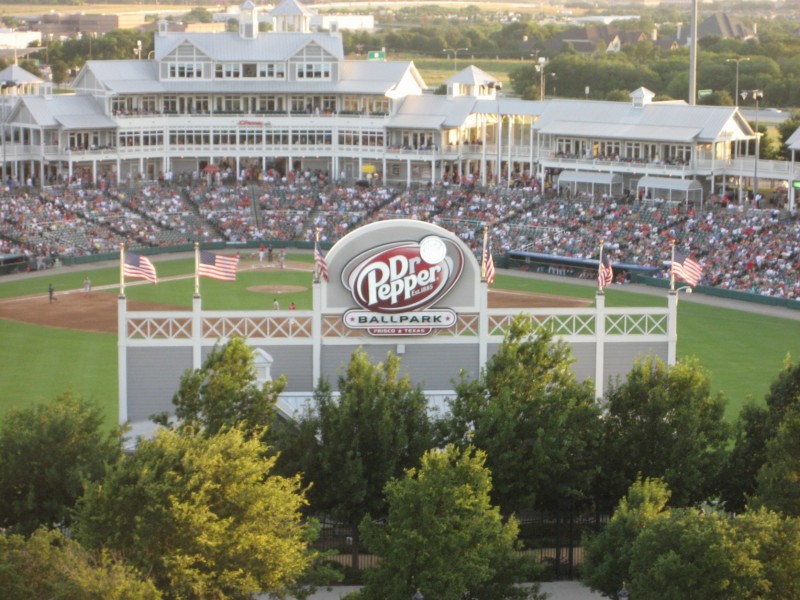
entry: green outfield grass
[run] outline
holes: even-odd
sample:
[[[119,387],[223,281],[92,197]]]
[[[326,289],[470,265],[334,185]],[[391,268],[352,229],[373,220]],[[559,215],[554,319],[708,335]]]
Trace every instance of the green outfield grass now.
[[[67,389],[95,401],[107,412],[109,424],[116,422],[117,406],[116,335],[45,328],[0,320],[0,334],[4,343],[0,347],[0,414],[11,408],[50,399]],[[800,355],[800,326],[797,322],[751,313],[706,306],[685,301],[682,296],[679,306],[679,357],[695,355],[711,373],[713,390],[722,392],[728,400],[728,417],[734,418],[748,398],[761,402],[788,352],[796,361]],[[201,279],[203,305],[205,309],[270,310],[274,295],[247,289],[264,285],[294,285],[303,287],[304,291],[280,294],[282,309],[294,301],[299,309],[311,309],[311,273],[271,268],[241,270],[235,284]],[[194,283],[192,276],[171,281],[162,280],[156,285],[126,285],[126,295],[130,298],[190,308]],[[59,273],[53,271],[42,277],[0,282],[0,298],[46,292],[47,284],[52,282],[58,290],[80,289],[86,271],[70,270]],[[564,281],[549,281],[499,274],[494,284],[495,288],[512,289],[593,299],[594,288]],[[607,306],[665,306],[667,297],[635,293],[616,286],[606,291]],[[159,260],[156,265],[160,279],[190,274],[193,270],[193,259]],[[106,293],[117,294],[118,268],[100,268],[88,272],[95,286],[111,285]],[[286,259],[311,262],[309,254],[291,254]]]

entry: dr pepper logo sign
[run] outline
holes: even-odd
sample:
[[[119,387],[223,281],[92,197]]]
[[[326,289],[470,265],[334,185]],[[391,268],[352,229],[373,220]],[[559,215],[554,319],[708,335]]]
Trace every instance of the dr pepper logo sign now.
[[[346,312],[343,318],[348,328],[365,329],[373,335],[426,335],[436,328],[448,328],[456,323],[456,313],[449,309],[429,309],[449,292],[460,277],[464,264],[464,256],[459,246],[452,241],[431,234],[418,242],[409,241],[392,243],[375,248],[352,259],[343,270],[342,281],[360,308]]]

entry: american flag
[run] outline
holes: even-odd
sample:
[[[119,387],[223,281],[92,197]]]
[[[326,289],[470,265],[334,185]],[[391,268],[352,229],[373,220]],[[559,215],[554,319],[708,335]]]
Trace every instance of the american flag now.
[[[493,257],[491,250],[491,244],[487,242],[484,252],[484,257],[483,257],[485,269],[485,275],[487,283],[491,285],[495,278],[496,272],[494,264]]]
[[[315,266],[318,276],[327,281],[329,280],[329,275],[327,262],[320,249],[318,240],[315,242],[314,255]]]
[[[157,276],[155,268],[150,260],[147,257],[125,252],[124,254],[123,271],[123,276],[128,277],[145,279],[153,283],[157,283]]]
[[[201,251],[199,261],[198,274],[202,276],[225,281],[235,281],[239,258],[216,254],[209,251]]]
[[[607,255],[604,255],[599,264],[597,279],[599,290],[613,283],[613,269]]]
[[[676,279],[687,282],[692,286],[696,286],[702,275],[702,266],[694,259],[680,252],[676,251],[671,266],[672,274]]]

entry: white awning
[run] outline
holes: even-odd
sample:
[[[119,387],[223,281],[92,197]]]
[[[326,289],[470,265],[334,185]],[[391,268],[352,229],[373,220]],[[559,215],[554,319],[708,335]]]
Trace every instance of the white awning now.
[[[698,181],[689,179],[671,178],[663,177],[645,176],[640,179],[638,183],[638,188],[666,190],[674,190],[683,192],[702,191],[702,186]]]
[[[621,174],[613,173],[586,171],[564,171],[560,174],[557,182],[559,186],[569,183],[584,183],[605,185],[614,186],[623,184],[623,178]]]

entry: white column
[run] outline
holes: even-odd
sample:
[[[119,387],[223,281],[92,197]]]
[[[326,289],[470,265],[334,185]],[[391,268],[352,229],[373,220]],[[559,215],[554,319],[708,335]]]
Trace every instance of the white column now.
[[[488,359],[489,326],[488,311],[488,283],[485,281],[480,281],[478,285],[479,313],[478,329],[479,345],[479,359],[478,372],[485,366]]]
[[[126,298],[124,294],[118,295],[118,420],[119,424],[123,424],[127,422],[128,418],[127,393],[127,329]]]
[[[596,294],[595,335],[595,396],[598,401],[602,401],[604,396],[605,379],[604,364],[605,342],[606,337],[605,324],[605,295],[601,289]]]
[[[202,368],[202,341],[203,337],[202,330],[202,305],[200,295],[194,295],[192,301],[192,368],[195,370]]]
[[[508,147],[507,154],[507,175],[506,186],[510,185],[512,173],[512,146],[515,141],[513,134],[513,117],[509,115],[508,123],[507,142]]]
[[[312,381],[316,384],[321,375],[321,358],[322,336],[322,282],[314,282],[312,285]]]
[[[481,184],[484,188],[487,183],[487,165],[486,148],[487,144],[486,133],[486,124],[487,116],[484,113],[482,123],[482,135],[481,158]]]
[[[674,290],[669,292],[668,297],[668,324],[667,328],[668,338],[668,345],[667,362],[669,366],[675,365],[677,361],[677,340],[678,336],[677,329],[677,319],[678,291]]]

